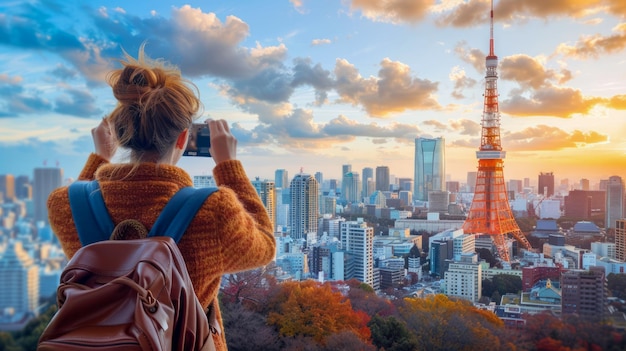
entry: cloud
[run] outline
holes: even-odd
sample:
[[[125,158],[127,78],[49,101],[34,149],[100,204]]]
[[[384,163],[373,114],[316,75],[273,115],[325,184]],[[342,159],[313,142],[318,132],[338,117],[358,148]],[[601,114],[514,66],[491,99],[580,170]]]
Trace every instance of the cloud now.
[[[104,112],[95,105],[96,99],[89,92],[84,89],[69,88],[65,91],[66,95],[59,96],[55,102],[56,107],[55,107],[54,111],[62,114],[71,115],[79,117],[90,117],[102,114]]]
[[[172,8],[171,20],[156,16],[145,19],[123,14],[115,14],[114,18],[106,17],[97,18],[97,22],[102,30],[114,27],[109,39],[115,42],[133,43],[136,47],[147,38],[148,43],[147,50],[152,57],[168,57],[168,60],[180,67],[185,75],[194,76],[209,75],[237,79],[253,77],[263,70],[280,65],[286,54],[286,47],[282,44],[277,46],[263,47],[259,44],[251,49],[239,46],[249,34],[249,25],[234,16],[227,16],[224,23],[213,13],[205,13],[200,9],[186,5],[180,8]],[[134,30],[129,33],[128,27]],[[108,50],[111,55],[116,53]]]
[[[619,16],[626,16],[626,3],[622,0],[606,0],[609,4],[609,12]]]
[[[565,87],[547,86],[549,87],[542,87],[532,92],[530,97],[526,97],[522,95],[514,95],[505,100],[500,104],[501,110],[509,114],[519,116],[549,116],[565,118],[569,118],[576,114],[587,114],[594,106],[603,100],[599,98],[585,98],[579,90],[571,88]]]
[[[435,120],[425,120],[427,121],[423,121],[421,124],[432,127],[437,131],[441,132],[446,131],[448,130],[448,126],[445,124],[439,121]]]
[[[580,59],[597,58],[604,54],[610,54],[622,51],[626,46],[626,23],[621,23],[612,30],[617,33],[615,34],[607,36],[602,36],[598,34],[590,36],[585,36],[580,38],[577,43],[573,45],[561,44],[557,47],[556,52],[566,56]]]
[[[517,132],[503,133],[503,139],[506,139],[507,150],[528,151],[551,151],[560,150],[568,148],[581,148],[592,144],[605,143],[609,141],[609,136],[595,131],[584,132],[579,130],[568,132],[556,127],[544,125],[539,125],[535,127],[530,127]]]
[[[468,135],[473,136],[480,135],[482,128],[480,124],[472,120],[466,119],[460,119],[455,121],[453,120],[449,122],[451,129],[458,132],[462,135]]]
[[[500,68],[500,77],[503,79],[515,81],[518,83],[525,89],[531,88],[536,89],[550,85],[549,80],[556,78],[556,73],[552,70],[547,70],[540,61],[527,55],[519,54],[518,55],[508,56],[501,61]]]
[[[414,78],[410,76],[410,68],[405,64],[385,58],[381,63],[381,68],[378,73],[378,77],[365,78],[360,75],[355,67],[346,60],[337,58],[334,72],[336,77],[336,90],[340,97],[340,101],[354,105],[361,105],[371,117],[385,117],[391,114],[411,110],[437,109],[441,108],[434,95],[438,88],[438,84],[425,79]]]
[[[467,88],[472,88],[478,83],[475,79],[468,77],[463,69],[455,65],[452,69],[449,75],[450,80],[454,83],[454,88],[451,94],[454,98],[459,99],[464,98],[463,90]]]
[[[300,13],[305,13],[305,10],[303,0],[289,0],[290,4],[291,2],[293,6],[296,11]]]
[[[297,87],[307,85],[315,88],[316,101],[315,104],[319,106],[325,104],[328,98],[327,92],[334,87],[335,83],[331,76],[331,72],[322,68],[321,64],[317,64],[313,66],[311,60],[307,58],[297,58],[294,60],[293,73],[293,79],[291,83],[292,87]]]
[[[451,11],[446,12],[436,19],[435,23],[439,26],[468,27],[480,24],[488,23],[489,7],[489,2],[482,1],[470,0],[471,1],[461,3]]]
[[[34,90],[30,92],[25,91],[22,78],[18,76],[11,76],[4,74],[0,74],[0,117],[16,117],[22,114],[29,114],[45,112],[50,110],[52,106],[50,102],[40,96],[40,92]]]
[[[605,105],[610,108],[618,110],[626,110],[626,95],[616,95],[604,101]]]
[[[314,39],[313,41],[312,39],[311,45],[314,46],[326,45],[331,44],[331,40],[329,39]]]
[[[416,22],[422,20],[427,14],[429,9],[433,2],[432,0],[389,0],[385,1],[375,0],[350,0],[350,7],[351,11],[360,11],[364,17],[376,21],[396,23],[407,22]]]
[[[485,63],[486,55],[481,50],[477,49],[468,48],[466,42],[462,41],[454,47],[454,51],[457,56],[463,61],[471,65],[477,72],[484,73],[485,69]]]
[[[486,0],[445,1],[436,3],[431,0],[417,0],[413,1],[401,0],[349,0],[350,11],[360,11],[365,18],[375,21],[394,23],[416,23],[425,19],[428,14],[433,14],[436,25],[443,27],[450,26],[464,28],[488,23],[490,18],[490,2]],[[622,0],[556,0],[547,2],[543,0],[501,0],[494,4],[494,20],[502,22],[525,22],[531,17],[545,19],[552,17],[567,17],[581,18],[595,13],[607,11],[619,17],[626,15],[626,6]]]
[[[62,64],[57,64],[56,66],[50,73],[54,76],[62,80],[68,80],[74,78],[78,76],[78,72],[76,70],[66,66]]]
[[[409,67],[402,63],[384,59],[377,77],[363,78],[356,68],[346,60],[338,58],[333,72],[324,69],[318,64],[313,65],[310,59],[296,58],[292,70],[267,69],[256,76],[245,80],[235,80],[231,86],[225,83],[220,88],[233,102],[249,112],[251,108],[273,109],[265,104],[286,104],[296,88],[309,85],[315,89],[315,106],[327,103],[329,91],[335,90],[340,97],[334,103],[346,103],[356,106],[361,106],[371,117],[383,117],[408,110],[440,109],[440,106],[435,97],[438,84],[429,80],[412,77]]]

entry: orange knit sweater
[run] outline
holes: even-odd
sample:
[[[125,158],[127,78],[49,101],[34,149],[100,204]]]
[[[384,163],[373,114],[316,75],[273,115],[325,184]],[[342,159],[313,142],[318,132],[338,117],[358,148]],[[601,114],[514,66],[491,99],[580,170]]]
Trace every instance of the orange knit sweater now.
[[[196,215],[178,244],[186,263],[195,292],[203,306],[207,307],[217,297],[222,274],[252,269],[269,263],[275,256],[275,241],[269,217],[256,191],[247,177],[241,163],[235,159],[218,164],[212,172],[220,189],[210,196]],[[80,176],[80,180],[98,179],[106,206],[115,224],[127,219],[137,219],[149,230],[168,201],[180,188],[193,185],[190,176],[183,170],[175,166],[150,163],[142,163],[133,172],[129,173],[134,166],[130,164],[110,164],[96,154],[91,154]],[[67,187],[61,187],[52,192],[48,199],[48,211],[51,228],[58,238],[66,255],[71,258],[81,246],[71,214]],[[223,332],[220,337],[214,337],[218,350],[227,350]],[[217,316],[223,330],[221,315],[218,305]]]

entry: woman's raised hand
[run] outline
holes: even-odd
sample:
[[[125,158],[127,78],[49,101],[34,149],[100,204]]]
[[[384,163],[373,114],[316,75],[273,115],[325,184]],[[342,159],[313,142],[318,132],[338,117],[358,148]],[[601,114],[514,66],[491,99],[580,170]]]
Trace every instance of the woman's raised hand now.
[[[110,124],[109,123],[109,118],[106,117],[102,119],[99,125],[91,130],[92,137],[94,142],[95,149],[95,153],[108,161],[113,157],[116,151],[117,147],[117,143],[112,133]]]
[[[236,159],[236,152],[237,140],[231,133],[227,122],[223,119],[217,120],[207,119],[206,122],[209,128],[211,144],[210,151],[211,155],[217,165],[218,164],[224,161]]]

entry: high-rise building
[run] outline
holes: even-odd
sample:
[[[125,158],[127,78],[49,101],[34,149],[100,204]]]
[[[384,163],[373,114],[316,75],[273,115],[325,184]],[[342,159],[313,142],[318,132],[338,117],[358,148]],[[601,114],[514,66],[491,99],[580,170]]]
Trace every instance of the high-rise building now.
[[[275,183],[270,180],[260,180],[258,176],[252,182],[252,184],[255,188],[260,197],[263,204],[266,209],[271,221],[273,229],[276,229],[276,212],[275,189]]]
[[[289,189],[275,188],[275,201],[276,215],[275,230],[282,233],[285,228],[289,226],[290,215],[289,208],[289,201],[285,201],[285,193],[289,193]]]
[[[564,216],[567,217],[583,220],[588,220],[600,218],[604,218],[606,210],[606,191],[572,190],[564,198]]]
[[[580,180],[580,189],[584,191],[586,191],[590,190],[590,184],[589,179],[586,179],[584,178]]]
[[[341,175],[342,179],[341,184],[341,193],[339,197],[338,195],[339,198],[344,204],[347,203],[346,195],[347,191],[346,188],[347,184],[346,177],[348,174],[352,172],[352,166],[349,164],[344,164],[346,165],[342,165],[342,171]]]
[[[62,185],[63,177],[63,171],[61,168],[53,167],[34,168],[33,202],[34,208],[34,221],[43,221],[48,223],[48,219],[47,202],[49,194],[55,189]]]
[[[361,197],[363,198],[367,198],[371,195],[371,191],[368,186],[369,182],[374,180],[374,172],[373,168],[369,167],[366,167],[362,169],[361,179],[362,181],[362,192]]]
[[[444,238],[435,240],[430,243],[429,251],[430,267],[430,274],[434,274],[442,278],[444,277],[445,272],[448,268],[446,262],[452,260],[454,255],[453,251],[454,249],[453,243],[453,239],[449,238]]]
[[[286,169],[278,169],[276,170],[275,171],[275,187],[278,188],[287,188],[289,187],[289,183],[288,172]]]
[[[617,220],[625,217],[624,204],[624,183],[621,177],[617,176],[612,176],[608,179],[606,194],[606,213],[605,228],[615,228],[615,224]]]
[[[15,189],[15,179],[13,175],[9,174],[0,175],[0,202],[5,201],[12,201],[16,198]]]
[[[213,176],[211,175],[194,175],[193,178],[193,187],[197,188],[201,188],[216,187],[217,185],[215,180]]]
[[[350,275],[345,276],[346,280],[353,278],[374,287],[374,261],[373,252],[374,232],[372,227],[368,227],[361,217],[356,221],[346,221],[340,222],[341,228],[341,237],[342,247],[344,251],[349,254],[350,266]]]
[[[462,228],[465,233],[479,235],[489,235],[492,239],[502,260],[506,262],[510,262],[510,254],[506,236],[511,235],[527,249],[531,248],[530,244],[518,226],[510,207],[507,194],[503,171],[504,164],[503,159],[507,156],[502,147],[500,137],[500,117],[497,86],[498,74],[497,75],[498,59],[494,51],[493,24],[493,2],[490,15],[491,21],[491,32],[489,53],[486,59],[486,80],[484,98],[484,108],[481,123],[481,144],[479,150],[475,153],[478,160],[478,169],[475,192],[467,217]]]
[[[317,182],[318,182],[318,186],[320,193],[321,194],[324,182],[323,172],[316,172],[314,176]]]
[[[576,315],[587,320],[598,321],[602,321],[606,315],[607,301],[607,295],[608,293],[604,267],[593,266],[588,270],[572,270],[564,272],[561,277],[562,301],[562,315],[565,317],[569,315]]]
[[[398,183],[398,190],[401,191],[405,190],[406,191],[411,191],[411,193],[414,189],[413,183],[413,179],[411,178],[399,178],[397,179]]]
[[[458,181],[446,181],[446,185],[445,190],[446,190],[451,193],[456,193],[460,192],[460,182]]]
[[[342,187],[344,192],[341,196],[349,203],[356,203],[361,202],[361,185],[360,176],[358,172],[349,172],[344,175],[343,183]]]
[[[477,177],[477,172],[473,171],[471,172],[467,172],[466,183],[468,184],[466,184],[468,192],[469,192],[473,193],[475,190],[476,181]]]
[[[417,200],[428,201],[428,193],[431,191],[445,191],[445,139],[441,137],[432,139],[426,138],[415,138],[415,145],[414,183],[414,196]]]
[[[615,234],[615,258],[622,262],[626,262],[626,219],[621,219],[616,221]]]
[[[338,183],[337,179],[330,179],[329,182],[329,194],[331,191],[334,197],[337,193]]]
[[[9,240],[5,250],[0,256],[0,281],[4,282],[0,286],[0,311],[6,311],[11,310],[16,318],[19,320],[19,316],[26,317],[37,310],[39,297],[39,269],[34,260],[24,249],[20,241]]]
[[[387,166],[377,166],[376,169],[376,179],[375,177],[376,185],[376,190],[383,191],[383,192],[391,190],[389,189],[390,181],[390,174],[389,167]]]
[[[30,183],[29,177],[25,175],[21,175],[16,178],[15,183],[15,194],[17,199],[32,199],[32,186]]]
[[[542,195],[546,197],[550,197],[554,195],[554,189],[555,185],[554,174],[551,172],[541,172],[538,177],[538,189],[537,193]]]
[[[309,233],[317,231],[319,213],[318,194],[318,185],[316,179],[309,174],[299,173],[292,180],[290,184],[291,200],[289,214],[290,212],[290,219],[291,237],[294,239],[306,239]]]
[[[398,195],[401,202],[404,206],[410,206],[412,203],[413,199],[412,192],[408,190],[401,190]]]

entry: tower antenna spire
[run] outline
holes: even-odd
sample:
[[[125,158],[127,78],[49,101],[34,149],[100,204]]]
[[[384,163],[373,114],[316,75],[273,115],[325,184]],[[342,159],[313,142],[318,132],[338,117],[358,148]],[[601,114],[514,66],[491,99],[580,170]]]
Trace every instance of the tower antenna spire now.
[[[493,0],[491,0],[490,22],[490,43],[489,56],[495,56],[494,45],[494,32],[493,27],[494,19],[493,4]]]

